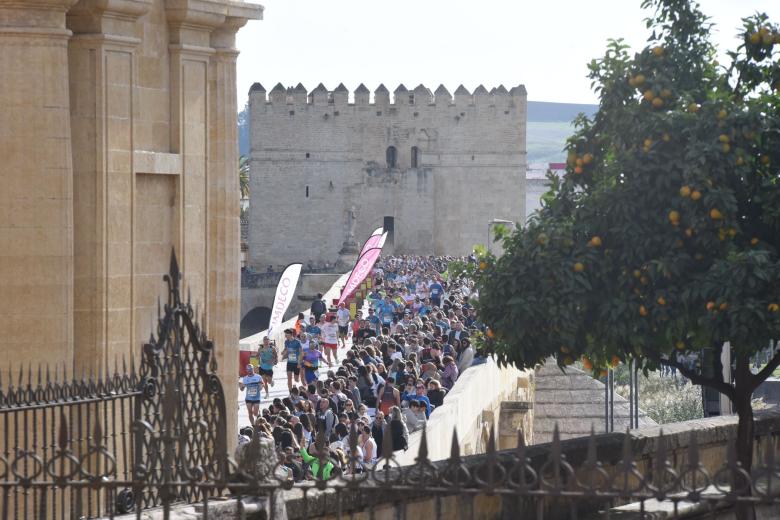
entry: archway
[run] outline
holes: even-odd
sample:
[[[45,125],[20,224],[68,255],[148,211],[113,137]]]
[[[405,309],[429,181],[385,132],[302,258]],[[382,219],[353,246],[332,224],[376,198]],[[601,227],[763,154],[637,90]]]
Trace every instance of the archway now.
[[[271,310],[269,307],[259,306],[252,309],[241,319],[240,326],[240,337],[244,338],[262,331],[267,328],[270,320]]]

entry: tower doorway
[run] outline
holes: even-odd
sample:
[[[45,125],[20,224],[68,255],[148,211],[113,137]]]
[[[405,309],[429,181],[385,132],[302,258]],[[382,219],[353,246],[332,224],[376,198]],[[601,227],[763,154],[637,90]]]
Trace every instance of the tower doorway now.
[[[385,244],[385,250],[389,252],[394,252],[394,216],[385,216],[383,220],[383,229],[387,234]]]

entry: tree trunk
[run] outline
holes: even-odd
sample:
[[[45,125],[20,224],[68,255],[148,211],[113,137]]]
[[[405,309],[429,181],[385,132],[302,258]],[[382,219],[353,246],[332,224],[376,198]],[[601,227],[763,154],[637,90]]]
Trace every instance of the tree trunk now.
[[[749,473],[752,467],[754,435],[754,420],[751,400],[752,396],[751,375],[749,368],[749,358],[740,355],[737,359],[735,375],[735,396],[733,403],[738,417],[737,436],[735,449],[737,461],[741,464],[742,469]],[[739,503],[735,509],[737,520],[755,520],[755,515],[754,507],[748,503]],[[745,489],[743,495],[751,495],[751,481],[745,482],[745,477],[738,472],[735,476],[734,483],[737,489]]]

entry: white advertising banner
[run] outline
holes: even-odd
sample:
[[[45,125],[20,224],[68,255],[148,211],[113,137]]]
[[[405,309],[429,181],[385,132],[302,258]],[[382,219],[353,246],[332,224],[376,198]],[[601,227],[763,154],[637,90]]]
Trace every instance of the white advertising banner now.
[[[283,317],[291,302],[299,279],[302,267],[302,263],[294,263],[287,266],[282,275],[278,283],[272,308],[267,333],[270,338],[275,328],[279,327],[283,321]]]

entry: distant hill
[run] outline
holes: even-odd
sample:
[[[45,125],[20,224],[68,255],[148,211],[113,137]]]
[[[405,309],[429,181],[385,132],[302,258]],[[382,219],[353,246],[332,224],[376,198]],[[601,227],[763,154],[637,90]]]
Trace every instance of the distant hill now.
[[[584,113],[589,116],[593,115],[598,109],[598,105],[592,104],[581,104],[563,103],[532,101],[528,101],[527,114],[527,120],[530,122],[564,122],[569,123],[580,113]]]
[[[573,132],[570,122],[581,112],[591,116],[598,109],[598,105],[528,101],[527,151],[528,155],[527,159],[529,164],[555,162],[562,162],[564,158],[563,148],[566,140]],[[238,115],[239,148],[241,156],[249,153],[249,133],[247,111],[246,107]]]

